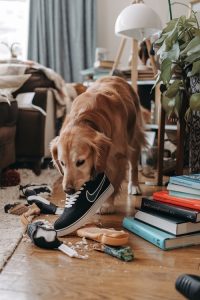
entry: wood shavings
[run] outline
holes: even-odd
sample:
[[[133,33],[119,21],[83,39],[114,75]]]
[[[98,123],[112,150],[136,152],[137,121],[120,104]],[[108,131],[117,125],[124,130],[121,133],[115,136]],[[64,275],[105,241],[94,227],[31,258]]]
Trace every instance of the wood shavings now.
[[[30,204],[28,211],[22,214],[20,218],[20,220],[23,226],[27,227],[29,223],[30,224],[32,222],[35,217],[36,216],[40,215],[40,210],[36,204],[35,203],[31,205]]]
[[[73,243],[70,241],[63,241],[63,243],[67,245],[72,249],[76,251],[78,251],[79,254],[87,257],[88,259],[89,257],[88,253],[92,251],[93,251],[93,245],[92,243],[88,243],[88,241],[83,237],[82,239],[77,241]]]

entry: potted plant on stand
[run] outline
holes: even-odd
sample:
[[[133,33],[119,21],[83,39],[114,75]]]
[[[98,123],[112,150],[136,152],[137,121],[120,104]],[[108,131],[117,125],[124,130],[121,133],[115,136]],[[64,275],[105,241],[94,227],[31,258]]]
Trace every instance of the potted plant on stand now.
[[[170,119],[171,118],[180,118],[182,113],[184,113],[187,120],[187,126],[190,132],[189,139],[189,146],[190,151],[189,158],[190,169],[191,173],[200,172],[200,120],[200,31],[198,22],[195,14],[193,11],[190,17],[181,16],[180,18],[174,19],[167,23],[155,45],[158,49],[157,54],[160,60],[160,71],[157,77],[156,84],[161,83],[162,100],[162,104]],[[188,112],[185,113],[186,107]]]

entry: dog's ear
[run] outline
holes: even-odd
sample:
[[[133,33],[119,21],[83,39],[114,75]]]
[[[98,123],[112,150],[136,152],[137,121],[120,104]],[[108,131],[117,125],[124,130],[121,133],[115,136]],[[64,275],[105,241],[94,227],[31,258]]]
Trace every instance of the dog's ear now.
[[[103,134],[98,132],[93,142],[94,158],[94,167],[96,171],[96,172],[100,173],[105,171],[107,162],[107,158],[110,150],[111,144],[111,140]]]
[[[58,159],[58,142],[59,136],[56,137],[51,141],[50,146],[50,151],[51,153],[54,166],[55,166],[62,176],[64,175],[61,164],[60,163]]]

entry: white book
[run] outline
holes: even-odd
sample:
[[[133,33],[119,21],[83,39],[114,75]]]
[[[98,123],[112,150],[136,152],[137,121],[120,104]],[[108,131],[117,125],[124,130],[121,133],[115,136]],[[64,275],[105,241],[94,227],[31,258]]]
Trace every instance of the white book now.
[[[165,216],[157,214],[150,213],[144,212],[139,210],[135,215],[135,219],[139,220],[148,224],[155,227],[175,235],[180,235],[195,232],[200,231],[200,222],[196,223],[188,222],[186,222],[180,219],[169,216]]]

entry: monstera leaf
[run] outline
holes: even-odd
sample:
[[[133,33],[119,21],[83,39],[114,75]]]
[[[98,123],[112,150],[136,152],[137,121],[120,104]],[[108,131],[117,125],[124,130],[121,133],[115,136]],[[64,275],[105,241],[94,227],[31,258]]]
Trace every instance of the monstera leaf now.
[[[162,96],[162,104],[163,108],[165,111],[169,119],[171,115],[174,114],[178,117],[179,117],[180,110],[181,106],[181,94],[179,91],[175,97],[171,98],[169,98],[165,95]]]
[[[182,82],[183,81],[178,79],[174,81],[169,87],[166,92],[166,97],[171,98],[177,97],[176,96],[179,91],[181,86],[183,86]]]

